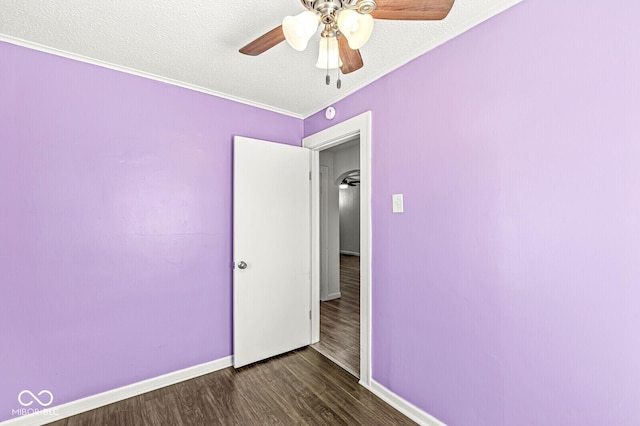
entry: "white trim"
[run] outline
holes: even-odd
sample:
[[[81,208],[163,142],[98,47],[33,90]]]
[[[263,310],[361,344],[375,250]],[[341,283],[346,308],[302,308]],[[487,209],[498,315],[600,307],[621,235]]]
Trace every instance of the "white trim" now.
[[[408,417],[412,420],[421,425],[428,426],[446,426],[446,424],[407,401],[372,379],[369,390],[394,408]]]
[[[360,253],[344,250],[340,250],[340,254],[343,254],[351,256],[360,256]]]
[[[320,310],[319,291],[319,270],[320,266],[319,251],[319,151],[338,145],[359,134],[360,140],[360,170],[361,174],[360,197],[360,264],[360,383],[368,388],[371,380],[371,261],[372,254],[371,221],[371,165],[372,113],[368,111],[303,139],[303,146],[312,150],[312,343],[319,341]]]
[[[502,4],[493,8],[486,10],[455,27],[451,27],[442,33],[439,38],[432,40],[415,54],[403,61],[398,63],[391,63],[366,79],[353,86],[347,88],[343,87],[338,95],[328,101],[322,102],[301,115],[306,119],[346,98],[370,84],[432,50],[487,20],[501,13],[523,1],[524,0],[505,0]]]
[[[58,416],[42,415],[42,412],[27,415],[0,422],[1,426],[37,426],[53,422],[126,399],[210,373],[232,366],[232,355],[223,358],[170,373],[98,394],[53,407],[46,407],[50,410],[57,410]]]
[[[258,102],[217,91],[192,84],[179,81],[123,66],[73,53],[14,37],[0,34],[0,41],[38,51],[70,59],[137,76],[180,87],[191,90],[244,104],[265,110],[300,119],[305,119],[304,115]]]
[[[336,299],[341,298],[341,292],[338,292],[334,293],[327,295],[326,299],[322,301],[328,301]]]
[[[320,312],[319,308],[320,302],[320,209],[320,172],[319,153],[311,151],[311,156],[311,258],[311,344],[319,343],[320,335]],[[304,138],[301,145],[305,146]]]

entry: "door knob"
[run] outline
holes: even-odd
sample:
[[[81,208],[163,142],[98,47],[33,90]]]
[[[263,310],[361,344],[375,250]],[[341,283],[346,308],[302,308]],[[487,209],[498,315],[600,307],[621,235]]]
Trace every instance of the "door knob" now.
[[[238,268],[241,269],[246,269],[248,265],[247,264],[246,262],[242,261],[241,260],[238,264]]]

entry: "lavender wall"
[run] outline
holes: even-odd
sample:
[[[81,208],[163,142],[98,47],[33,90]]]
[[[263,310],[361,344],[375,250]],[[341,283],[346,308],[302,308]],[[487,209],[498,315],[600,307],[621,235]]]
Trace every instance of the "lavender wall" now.
[[[304,122],[306,136],[369,109],[373,110],[373,379],[450,425],[640,425],[640,118],[640,33],[637,28],[638,2],[617,0],[603,5],[579,0],[541,0],[524,2],[385,77],[335,105],[338,115],[335,122],[327,122],[320,112]],[[404,193],[405,214],[391,214],[391,193]]]
[[[232,135],[238,134],[299,145],[303,129],[302,121],[180,88],[6,44],[0,43],[0,286],[0,421],[11,417],[11,410],[20,408],[16,397],[23,388],[36,392],[46,388],[54,394],[55,405],[226,356],[232,353],[231,237]]]

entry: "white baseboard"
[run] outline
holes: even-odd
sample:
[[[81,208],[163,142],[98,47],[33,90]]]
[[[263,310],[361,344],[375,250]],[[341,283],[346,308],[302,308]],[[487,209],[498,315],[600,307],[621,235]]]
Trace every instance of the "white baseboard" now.
[[[446,424],[420,409],[391,391],[374,380],[371,380],[371,384],[369,390],[397,410],[419,424],[426,426],[446,426]]]
[[[356,256],[360,257],[360,253],[356,252],[349,251],[345,250],[340,250],[340,254],[355,256]]]
[[[338,292],[334,293],[327,295],[327,297],[321,301],[328,301],[340,298],[341,296],[341,292]]]
[[[191,367],[146,380],[122,387],[53,407],[47,407],[47,412],[38,412],[0,422],[0,426],[37,426],[53,422],[110,404],[145,393],[213,372],[229,367],[233,365],[232,355],[220,359]]]

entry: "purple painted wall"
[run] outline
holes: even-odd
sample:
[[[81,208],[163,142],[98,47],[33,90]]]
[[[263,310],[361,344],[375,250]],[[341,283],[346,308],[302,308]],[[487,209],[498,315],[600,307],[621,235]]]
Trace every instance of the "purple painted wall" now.
[[[236,134],[299,145],[303,129],[303,121],[196,92],[6,44],[0,43],[0,286],[0,421],[12,417],[11,410],[21,408],[16,400],[20,390],[51,390],[56,405],[232,354],[231,232],[232,136]]]
[[[390,74],[335,105],[338,116],[330,123],[320,113],[304,121],[306,136],[369,109],[373,115],[373,379],[450,425],[640,425],[640,114],[640,32],[637,25],[638,2],[618,0],[603,5],[581,0],[539,0],[524,2]],[[391,214],[392,193],[404,193],[405,214]]]
[[[449,425],[640,425],[640,119],[640,34],[635,23],[640,7],[636,2],[617,0],[602,6],[578,0],[529,0],[381,79],[337,104],[338,119],[329,123],[319,114],[304,121],[305,135],[370,109],[373,113],[374,379]],[[56,405],[231,354],[231,138],[234,133],[298,144],[303,131],[302,121],[164,84],[0,43],[0,395],[0,420],[10,418],[21,389],[53,391]],[[405,193],[405,214],[391,215],[391,193]]]

